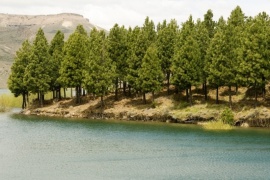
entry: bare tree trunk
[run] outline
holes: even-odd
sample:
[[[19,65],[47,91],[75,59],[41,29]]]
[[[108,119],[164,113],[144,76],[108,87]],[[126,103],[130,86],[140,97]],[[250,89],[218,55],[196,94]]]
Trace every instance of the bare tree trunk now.
[[[229,86],[229,105],[231,109],[232,107],[232,99],[231,90],[231,86]]]
[[[205,100],[206,102],[208,98],[207,95],[207,82],[205,80],[204,85],[204,92]]]
[[[193,102],[192,95],[192,87],[190,85],[189,90],[189,102],[191,107],[193,105],[192,100]]]
[[[66,100],[66,88],[63,88],[64,92],[64,97]]]
[[[118,99],[118,78],[116,78],[115,83],[115,101],[119,100]]]
[[[255,108],[257,107],[258,99],[257,101],[258,96],[256,82],[255,85]]]
[[[126,92],[127,82],[125,80],[123,83],[123,92],[124,96],[126,96]]]
[[[189,102],[189,90],[190,89],[186,88],[186,101]]]
[[[145,105],[146,103],[146,95],[144,91],[143,93],[143,101]]]
[[[167,93],[169,96],[170,92],[170,72],[168,72],[166,73],[167,83]]]
[[[216,104],[219,104],[219,86],[217,86],[216,89]]]
[[[152,104],[154,102],[155,98],[154,91],[152,91]]]
[[[52,91],[53,93],[53,99],[57,98],[56,97],[56,90],[53,89]]]
[[[132,86],[128,85],[129,97],[131,97],[131,87]]]
[[[26,96],[25,98],[26,94],[24,93],[21,95],[23,96],[22,109],[25,109],[26,105]]]

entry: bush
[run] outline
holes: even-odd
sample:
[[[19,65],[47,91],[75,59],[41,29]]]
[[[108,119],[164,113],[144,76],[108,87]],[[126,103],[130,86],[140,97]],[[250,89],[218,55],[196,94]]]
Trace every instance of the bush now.
[[[225,124],[233,125],[234,123],[234,115],[230,108],[225,108],[221,114],[220,116],[220,120]]]

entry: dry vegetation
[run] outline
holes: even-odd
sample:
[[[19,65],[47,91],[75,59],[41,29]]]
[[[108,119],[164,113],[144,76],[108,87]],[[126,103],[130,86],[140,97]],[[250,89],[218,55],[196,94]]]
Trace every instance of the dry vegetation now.
[[[209,89],[209,99],[206,103],[200,89],[193,88],[193,97],[194,103],[191,107],[187,102],[183,93],[178,94],[166,95],[165,90],[157,95],[154,103],[150,102],[151,95],[147,93],[147,104],[143,104],[142,98],[141,96],[135,97],[128,97],[120,96],[118,101],[114,101],[114,94],[107,95],[105,99],[105,107],[101,109],[100,99],[92,96],[87,96],[83,97],[83,103],[80,105],[76,105],[74,99],[67,99],[56,102],[48,101],[44,108],[35,108],[38,106],[32,106],[32,109],[24,112],[27,114],[33,113],[33,114],[53,116],[73,117],[94,118],[110,118],[128,120],[157,120],[171,122],[180,122],[191,123],[215,121],[219,119],[222,111],[229,106],[227,91],[227,87],[220,88],[220,104],[215,104],[215,89]],[[264,100],[261,96],[258,100],[257,106],[255,109],[255,102],[252,95],[252,91],[246,88],[239,88],[237,95],[234,91],[232,109],[235,121],[251,121],[259,119],[270,119],[269,102],[269,93]],[[222,125],[218,122],[215,124],[208,125],[216,128]],[[266,121],[265,124],[256,126],[264,126],[269,127]],[[224,129],[229,129],[226,125]]]

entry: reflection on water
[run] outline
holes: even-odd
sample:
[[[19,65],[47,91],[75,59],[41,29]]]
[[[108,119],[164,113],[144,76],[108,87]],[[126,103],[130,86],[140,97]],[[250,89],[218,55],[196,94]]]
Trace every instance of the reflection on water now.
[[[197,126],[187,125],[156,123],[122,122],[97,120],[65,120],[57,118],[29,117],[17,115],[0,114],[0,176],[4,179],[266,179],[270,177],[270,173],[268,169],[270,165],[270,131],[266,129],[238,129],[231,131],[220,132],[206,131]]]

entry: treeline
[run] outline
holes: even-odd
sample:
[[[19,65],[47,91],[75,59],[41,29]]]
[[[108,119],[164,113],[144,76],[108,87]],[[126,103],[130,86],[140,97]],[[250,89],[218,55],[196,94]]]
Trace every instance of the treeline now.
[[[135,93],[142,94],[145,103],[145,94],[151,92],[154,101],[154,93],[162,90],[165,80],[168,94],[170,93],[170,86],[174,85],[175,92],[185,91],[188,102],[192,103],[192,94],[191,87],[202,85],[205,98],[207,101],[207,87],[216,87],[216,100],[218,104],[218,89],[222,86],[228,86],[230,106],[232,102],[231,97],[232,86],[237,88],[240,86],[251,87],[255,89],[255,100],[257,101],[258,90],[262,90],[265,95],[265,86],[270,76],[270,20],[268,15],[264,12],[254,17],[246,17],[238,5],[231,13],[226,21],[222,16],[217,22],[213,20],[213,12],[209,9],[202,19],[195,22],[191,15],[188,20],[179,26],[176,20],[164,21],[156,26],[147,16],[142,27],[129,28],[121,27],[116,24],[108,33],[102,30],[92,29],[89,35],[82,26],[78,26],[74,33],[70,35],[65,43],[63,33],[59,30],[49,45],[42,29],[38,31],[35,39],[32,44],[27,40],[23,43],[21,48],[17,51],[11,74],[8,81],[8,87],[15,96],[23,95],[23,109],[27,104],[27,97],[29,93],[37,94],[42,107],[45,93],[54,91],[54,98],[61,98],[61,88],[71,87],[76,89],[76,102],[80,104],[81,96],[86,93],[101,97],[102,105],[104,96],[114,88],[116,101],[118,97],[119,86],[123,88],[124,95]]]

